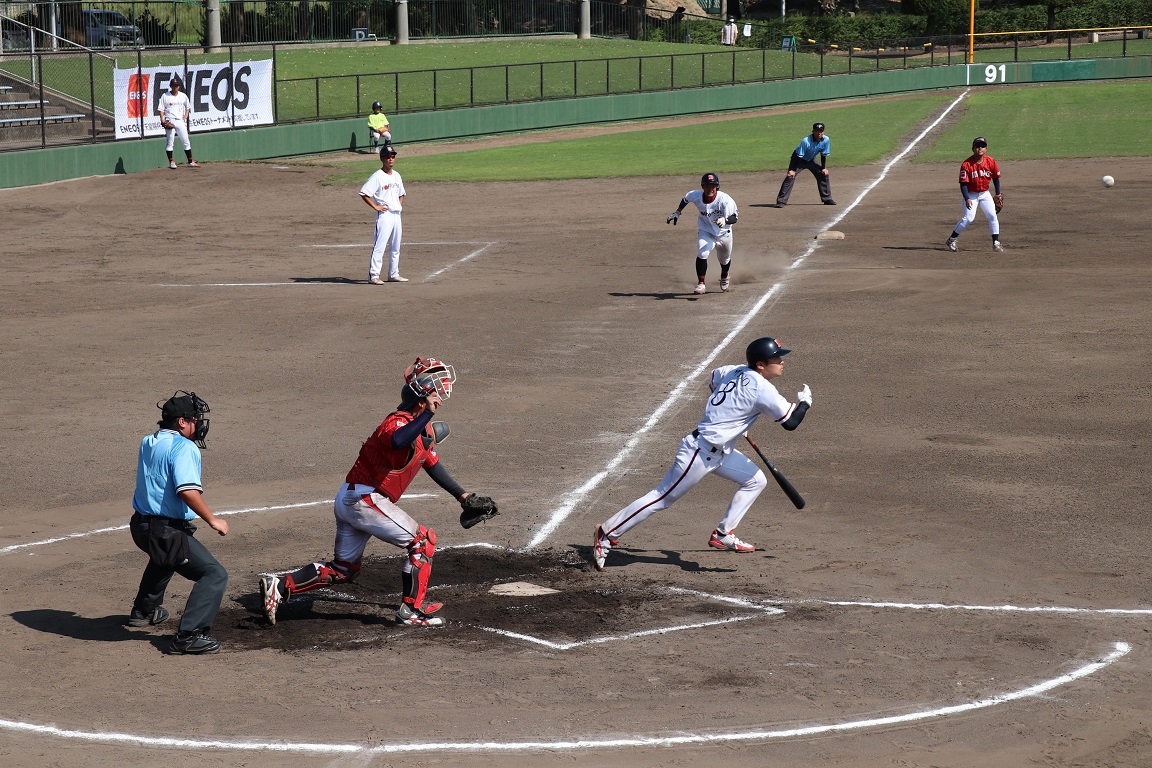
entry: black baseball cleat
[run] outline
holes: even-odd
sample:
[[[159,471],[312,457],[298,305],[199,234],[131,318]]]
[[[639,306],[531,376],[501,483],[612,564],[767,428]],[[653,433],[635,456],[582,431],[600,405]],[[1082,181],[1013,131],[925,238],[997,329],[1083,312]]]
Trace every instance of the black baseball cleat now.
[[[172,653],[177,654],[200,655],[217,653],[222,649],[219,641],[199,631],[193,632],[177,632],[171,646]]]
[[[837,203],[832,199],[828,199],[823,201],[824,206],[825,205],[836,205]]]
[[[159,625],[169,620],[170,614],[163,606],[159,606],[149,613],[143,613],[134,609],[126,622],[128,626],[137,627],[143,627],[151,625]]]

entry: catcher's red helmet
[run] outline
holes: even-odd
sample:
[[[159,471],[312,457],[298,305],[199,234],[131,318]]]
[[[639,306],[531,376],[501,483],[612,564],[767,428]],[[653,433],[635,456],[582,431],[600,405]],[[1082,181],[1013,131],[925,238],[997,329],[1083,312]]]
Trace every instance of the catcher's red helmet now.
[[[415,362],[405,370],[405,380],[407,388],[418,397],[423,398],[435,393],[445,400],[450,397],[456,376],[452,367],[435,358],[418,357]]]

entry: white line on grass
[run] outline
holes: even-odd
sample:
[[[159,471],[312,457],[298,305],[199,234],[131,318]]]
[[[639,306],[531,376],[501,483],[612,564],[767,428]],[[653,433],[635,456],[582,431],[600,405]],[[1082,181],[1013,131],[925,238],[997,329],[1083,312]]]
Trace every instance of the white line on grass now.
[[[741,317],[731,332],[716,346],[681,380],[641,427],[637,429],[619,452],[607,462],[603,469],[590,477],[582,485],[563,495],[561,504],[551,512],[548,519],[526,545],[525,550],[535,549],[548,539],[579,505],[633,453],[647,433],[657,426],[660,420],[683,396],[690,382],[694,382],[732,341],[736,338],[771,299],[778,298],[782,290],[782,283],[776,283]],[[878,176],[846,207],[828,225],[833,227],[861,202],[868,193],[885,178],[890,169],[938,125],[964,98],[966,92],[958,97],[926,128],[883,168]],[[796,270],[821,244],[815,239],[807,248],[786,270]]]
[[[1082,665],[1070,672],[1021,689],[961,704],[922,710],[886,717],[855,720],[775,730],[753,730],[724,733],[685,733],[674,736],[638,736],[608,739],[588,739],[569,741],[518,741],[430,742],[365,745],[280,742],[207,740],[144,736],[132,734],[82,731],[0,719],[0,729],[99,743],[124,744],[149,747],[292,753],[369,755],[411,753],[498,753],[687,745],[742,742],[805,737],[883,727],[933,719],[980,710],[1027,698],[1033,698],[1102,670],[1131,652],[1131,644],[1116,641],[1112,651],[1097,661]]]

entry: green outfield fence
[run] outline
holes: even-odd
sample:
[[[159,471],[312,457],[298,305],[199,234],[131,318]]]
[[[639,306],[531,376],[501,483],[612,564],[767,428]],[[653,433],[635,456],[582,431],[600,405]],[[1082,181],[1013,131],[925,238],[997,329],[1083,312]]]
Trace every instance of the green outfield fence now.
[[[968,61],[966,36],[842,43],[787,41],[775,48],[739,48],[692,53],[414,71],[274,79],[273,101],[276,124],[349,118],[366,114],[373,100],[382,100],[390,116],[493,105],[706,88],[718,86],[948,66]],[[225,46],[220,53],[205,54],[200,47],[103,51],[13,53],[0,58],[0,150],[0,152],[81,143],[114,141],[113,70],[167,65],[187,72],[190,66],[272,57],[274,64],[283,48],[275,45],[259,51],[247,46]],[[1152,41],[1145,28],[980,34],[974,61],[987,64],[1030,61],[1093,60],[1152,56]],[[19,110],[5,109],[5,102],[21,102]]]

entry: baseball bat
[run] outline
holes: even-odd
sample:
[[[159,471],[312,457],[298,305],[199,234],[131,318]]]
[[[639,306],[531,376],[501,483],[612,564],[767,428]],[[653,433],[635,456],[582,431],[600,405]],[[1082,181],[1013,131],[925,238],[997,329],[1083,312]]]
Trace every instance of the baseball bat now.
[[[791,483],[766,457],[749,435],[745,434],[744,436],[781,488],[797,509],[803,509],[806,504],[805,500]]]

